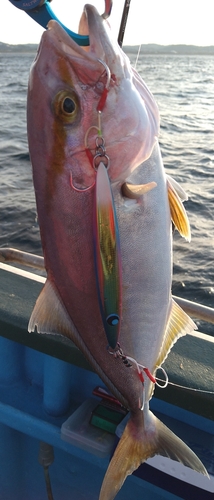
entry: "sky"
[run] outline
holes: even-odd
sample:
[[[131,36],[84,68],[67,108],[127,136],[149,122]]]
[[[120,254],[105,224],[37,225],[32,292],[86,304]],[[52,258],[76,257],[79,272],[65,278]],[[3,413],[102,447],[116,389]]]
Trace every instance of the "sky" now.
[[[124,39],[124,45],[135,45],[151,43],[156,43],[165,45],[173,44],[214,45],[214,30],[213,26],[214,14],[214,0],[205,0],[201,1],[193,0],[131,0],[129,14]],[[1,11],[0,12],[0,42],[13,44],[24,43],[39,43],[42,33],[44,30],[24,12],[12,5],[9,0],[0,0]],[[53,0],[51,4],[52,9],[60,20],[73,31],[77,31],[78,22],[85,3],[91,3],[97,7],[98,11],[102,14],[104,10],[104,0],[78,0],[78,2],[71,0]],[[113,6],[112,13],[109,20],[116,38],[118,34],[124,3],[124,0],[113,0]]]

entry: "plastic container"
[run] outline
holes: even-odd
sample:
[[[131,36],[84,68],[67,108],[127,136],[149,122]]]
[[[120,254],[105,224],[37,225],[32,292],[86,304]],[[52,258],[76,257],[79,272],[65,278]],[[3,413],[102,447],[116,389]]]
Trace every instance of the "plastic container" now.
[[[104,458],[111,454],[115,444],[115,437],[111,434],[90,424],[91,415],[93,411],[99,403],[95,398],[89,398],[62,424],[61,431],[61,438],[66,441],[80,448],[97,456]]]

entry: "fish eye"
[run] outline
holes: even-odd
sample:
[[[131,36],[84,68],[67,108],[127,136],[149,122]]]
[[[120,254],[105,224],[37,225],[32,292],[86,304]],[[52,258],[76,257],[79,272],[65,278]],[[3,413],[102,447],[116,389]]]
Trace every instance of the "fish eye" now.
[[[80,106],[79,105],[79,99],[77,95],[74,91],[68,90],[64,90],[58,92],[55,97],[52,104],[53,104],[53,109],[56,116],[58,118],[65,123],[73,123],[77,117]]]
[[[71,114],[75,111],[76,107],[76,102],[75,104],[74,100],[69,97],[66,97],[63,102],[62,104],[64,112],[70,114]]]

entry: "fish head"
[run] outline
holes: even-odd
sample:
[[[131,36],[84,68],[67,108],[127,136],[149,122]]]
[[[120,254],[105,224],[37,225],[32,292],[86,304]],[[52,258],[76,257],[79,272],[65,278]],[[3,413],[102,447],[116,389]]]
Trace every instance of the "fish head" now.
[[[90,45],[86,50],[75,43],[56,21],[50,21],[47,29],[43,34],[35,61],[31,69],[28,96],[28,134],[32,163],[39,162],[41,169],[51,168],[53,178],[66,171],[71,176],[73,187],[77,189],[87,189],[93,184],[96,175],[93,162],[96,151],[96,137],[102,136],[109,168],[108,172],[111,181],[122,181],[141,163],[150,156],[158,133],[159,119],[156,103],[143,81],[132,69],[129,60],[113,38],[107,21],[102,18],[93,6],[86,5],[80,22],[80,33],[89,34]],[[98,113],[99,105],[102,109]]]

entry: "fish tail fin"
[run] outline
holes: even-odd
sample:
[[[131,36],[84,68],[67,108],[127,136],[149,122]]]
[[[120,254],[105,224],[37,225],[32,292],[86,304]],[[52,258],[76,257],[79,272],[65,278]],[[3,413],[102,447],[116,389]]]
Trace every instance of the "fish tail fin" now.
[[[191,449],[158,419],[149,411],[146,417],[145,423],[144,412],[140,411],[138,415],[133,415],[128,422],[110,463],[104,478],[100,494],[99,500],[113,500],[123,484],[127,476],[129,475],[140,466],[140,464],[157,454],[168,457],[181,463],[209,477],[205,468],[199,459]]]

